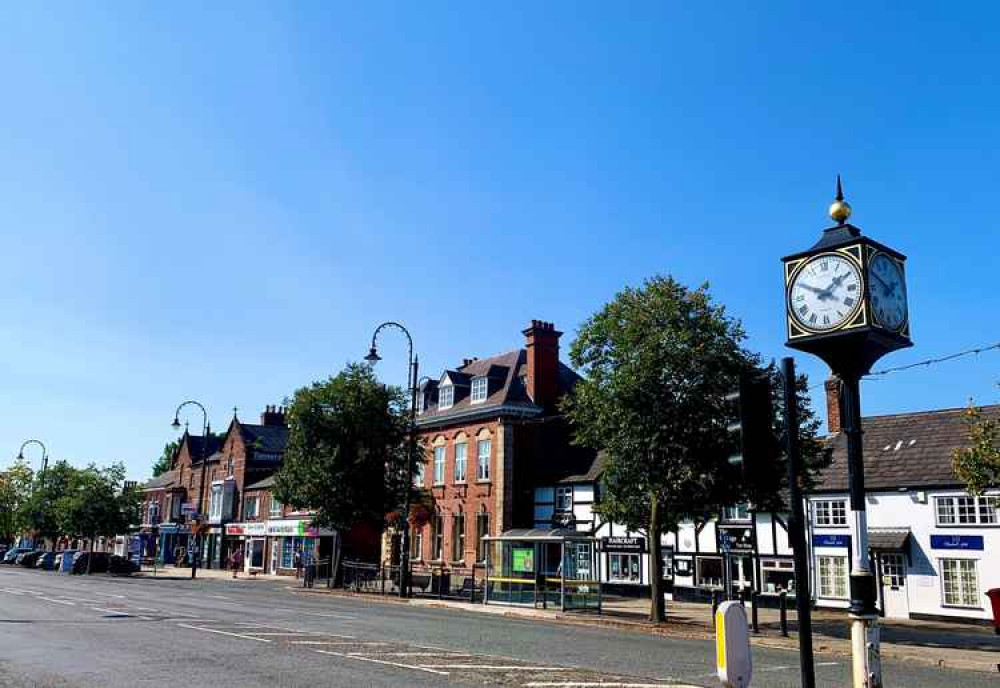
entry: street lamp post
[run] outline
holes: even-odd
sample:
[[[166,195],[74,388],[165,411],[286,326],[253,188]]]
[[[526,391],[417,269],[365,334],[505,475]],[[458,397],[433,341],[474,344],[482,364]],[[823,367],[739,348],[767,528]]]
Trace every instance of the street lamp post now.
[[[176,430],[180,429],[179,413],[187,405],[197,406],[203,414],[203,430],[201,452],[201,470],[200,485],[197,506],[198,530],[195,534],[195,551],[191,553],[191,580],[195,579],[199,558],[202,553],[202,538],[200,530],[200,525],[205,516],[202,511],[205,486],[205,478],[207,470],[207,448],[210,429],[207,411],[201,403],[193,400],[182,402],[177,408],[172,426]]]
[[[407,597],[409,589],[409,549],[410,545],[409,528],[410,499],[413,481],[413,468],[416,433],[416,423],[418,360],[413,351],[413,340],[408,330],[402,325],[393,321],[387,321],[378,326],[373,333],[370,350],[365,360],[373,365],[381,359],[377,351],[377,337],[383,329],[389,327],[397,329],[405,335],[408,345],[408,383],[410,395],[410,415],[406,478],[402,519],[402,531],[400,551],[399,597]]]
[[[47,469],[48,459],[47,449],[41,441],[36,439],[29,439],[22,444],[17,457],[20,461],[24,459],[23,451],[26,447],[33,444],[38,446],[42,449],[41,469],[39,473],[39,489],[44,490],[45,473]]]

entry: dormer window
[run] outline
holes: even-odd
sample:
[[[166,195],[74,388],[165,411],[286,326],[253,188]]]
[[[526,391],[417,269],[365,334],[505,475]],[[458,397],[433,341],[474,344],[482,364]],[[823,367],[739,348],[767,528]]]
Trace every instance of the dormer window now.
[[[451,385],[445,385],[440,387],[439,394],[439,403],[438,405],[439,409],[447,409],[453,406],[454,400],[454,387]]]
[[[488,395],[488,379],[485,377],[477,377],[472,380],[471,387],[471,402],[474,403],[482,402],[486,400]]]

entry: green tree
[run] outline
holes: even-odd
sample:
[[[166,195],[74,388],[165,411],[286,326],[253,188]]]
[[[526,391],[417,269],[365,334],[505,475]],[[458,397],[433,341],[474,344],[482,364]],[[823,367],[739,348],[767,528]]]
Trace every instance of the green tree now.
[[[138,492],[124,489],[125,469],[123,464],[116,463],[104,468],[99,468],[92,464],[85,469],[75,470],[70,479],[68,489],[58,501],[56,506],[62,533],[75,536],[89,541],[92,550],[95,538],[102,536],[109,537],[130,532],[138,520]]]
[[[746,336],[739,322],[727,315],[723,306],[713,302],[706,285],[692,291],[668,276],[648,279],[640,288],[627,288],[584,323],[570,350],[571,360],[585,377],[561,405],[574,427],[576,442],[604,451],[608,457],[598,510],[603,516],[646,534],[655,553],[664,530],[673,528],[682,520],[716,513],[718,505],[738,501],[742,495],[739,474],[729,464],[728,411],[725,400],[740,372],[756,368],[758,358],[741,347]],[[660,557],[650,556],[650,576],[652,592],[650,619],[656,623],[665,620]]]
[[[284,461],[276,477],[275,496],[294,508],[315,510],[314,524],[346,533],[357,522],[368,522],[381,530],[386,514],[398,508],[407,487],[405,478],[408,418],[405,396],[399,388],[384,386],[376,380],[370,366],[352,363],[337,376],[298,390],[287,410],[289,439]]]
[[[964,413],[964,418],[968,431],[968,442],[966,446],[954,450],[952,458],[954,473],[964,483],[971,494],[980,495],[986,489],[1000,484],[1000,421],[994,418],[985,417],[981,408],[976,406],[970,400],[970,404]]]
[[[26,527],[37,537],[44,539],[54,539],[63,533],[63,520],[60,514],[60,504],[69,491],[78,470],[65,461],[61,460],[49,465],[44,473],[40,472],[35,474],[30,495],[22,506],[21,516]]]
[[[166,444],[161,455],[153,465],[152,470],[152,476],[157,477],[168,471],[172,467],[174,456],[180,447],[181,441],[181,437]]]
[[[30,497],[33,481],[33,472],[28,462],[21,458],[14,461],[8,470],[0,473],[0,543],[12,544],[14,540],[28,528],[28,523],[25,518],[24,506]]]

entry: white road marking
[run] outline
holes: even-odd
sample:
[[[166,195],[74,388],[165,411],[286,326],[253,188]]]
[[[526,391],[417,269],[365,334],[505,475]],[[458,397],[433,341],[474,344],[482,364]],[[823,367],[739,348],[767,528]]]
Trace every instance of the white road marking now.
[[[465,664],[447,665],[425,664],[421,664],[420,667],[431,669],[450,669],[479,670],[506,671],[580,671],[576,668],[566,667],[546,667],[532,666],[510,665],[487,665]]]
[[[302,610],[288,610],[290,611],[294,611],[298,613],[310,616],[314,616],[328,618],[335,618],[349,620],[356,620],[358,617],[350,615],[333,613],[325,613],[313,612]]]
[[[258,642],[269,643],[273,642],[272,640],[264,638],[259,638],[252,636],[203,627],[186,624],[176,624],[181,627],[206,632],[219,634],[246,639],[253,640]]]
[[[160,611],[158,609],[154,608],[144,607],[140,606],[136,606],[135,609],[141,611],[156,612]]]
[[[447,676],[450,672],[441,671],[427,667],[411,665],[394,662],[359,656],[354,656],[338,652],[323,650],[315,650],[315,652],[328,655],[338,656],[344,658],[374,663],[407,669],[421,671],[437,675]]]
[[[94,594],[104,597],[123,599],[126,597],[120,594],[113,594],[105,593],[94,591]]]
[[[347,641],[320,641],[309,640],[305,641],[290,641],[290,644],[318,646],[320,645],[325,646],[385,646],[390,644],[386,642],[369,642]]]
[[[91,609],[100,613],[110,614],[127,617],[131,617],[132,615],[123,610],[119,609],[112,609],[93,607]]]
[[[25,593],[21,591],[12,589],[8,589],[4,588],[5,589],[0,589],[0,591],[1,591],[14,595],[19,596],[23,596]]]
[[[436,652],[382,652],[374,651],[381,657],[385,656],[406,657],[440,657],[445,658],[449,656],[457,659],[475,657],[475,655],[467,654],[451,654]],[[372,653],[355,652],[350,652],[349,656],[361,656]]]
[[[76,603],[71,601],[65,600],[56,599],[47,597],[39,596],[37,599],[43,600],[49,602],[69,606],[76,606]]]
[[[231,600],[232,598],[226,596],[220,595],[209,595],[208,597],[215,599],[227,600]]]
[[[257,636],[314,636],[323,635],[322,633],[314,632],[306,632],[294,631],[290,632],[286,631],[278,632],[264,632],[247,629],[245,633]]]

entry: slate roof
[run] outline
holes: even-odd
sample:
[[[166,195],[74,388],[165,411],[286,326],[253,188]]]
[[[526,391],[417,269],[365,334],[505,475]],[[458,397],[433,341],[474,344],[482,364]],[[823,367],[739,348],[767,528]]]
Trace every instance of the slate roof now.
[[[153,478],[144,485],[142,489],[145,491],[149,491],[163,489],[167,489],[176,485],[178,474],[176,470],[171,470],[165,472],[159,476]]]
[[[962,483],[955,477],[952,467],[952,452],[968,443],[968,431],[964,416],[966,408],[950,409],[870,417],[862,420],[866,491],[898,490],[903,488],[960,487]],[[848,488],[846,435],[842,432],[829,438],[833,451],[832,462],[818,477],[814,492],[846,492]],[[1000,405],[983,407],[983,417],[1000,420]]]
[[[269,489],[274,487],[277,478],[272,474],[266,478],[252,484],[248,485],[244,488],[244,491],[265,489]]]
[[[281,425],[266,425],[245,424],[241,423],[240,426],[244,441],[256,451],[281,454],[285,452],[288,442],[288,427]]]
[[[438,409],[436,398],[430,400],[425,409],[418,417],[418,424],[422,425],[471,412],[494,410],[500,407],[520,407],[529,412],[538,413],[541,409],[533,403],[521,381],[527,365],[527,354],[525,349],[518,349],[486,358],[473,360],[455,370],[445,370],[442,377],[446,374],[456,381],[470,380],[476,377],[487,377],[491,380],[488,399],[475,403],[471,403],[471,396],[467,393],[456,399],[452,406],[443,410]],[[580,378],[574,371],[560,362],[560,385],[563,391],[569,391]],[[424,383],[419,393],[429,392],[433,398],[438,388],[437,383]]]
[[[591,450],[580,450],[587,451],[590,455],[590,463],[583,472],[573,472],[558,479],[557,482],[563,484],[593,482],[597,482],[603,471],[608,456],[603,452],[594,452]]]
[[[192,435],[188,434],[188,440],[191,456],[193,461],[197,462],[204,456],[210,456],[217,452],[221,447],[225,438],[212,435],[210,435],[206,444],[204,436]]]

